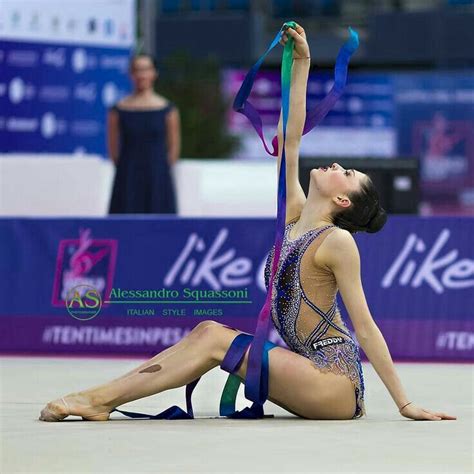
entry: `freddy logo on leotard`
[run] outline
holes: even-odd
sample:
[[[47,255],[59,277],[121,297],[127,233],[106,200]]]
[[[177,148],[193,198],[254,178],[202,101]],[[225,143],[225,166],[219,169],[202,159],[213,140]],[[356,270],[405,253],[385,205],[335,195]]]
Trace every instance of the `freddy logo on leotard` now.
[[[328,338],[325,338],[313,343],[312,345],[314,349],[320,349],[323,347],[335,344],[339,344],[344,342],[344,339],[341,337],[332,337]]]
[[[55,277],[53,286],[52,305],[58,307],[67,307],[66,300],[75,296],[84,299],[88,291],[90,296],[93,289],[102,300],[104,295],[110,293],[114,276],[117,253],[117,241],[113,239],[92,239],[91,229],[79,229],[79,239],[65,239],[60,241],[57,256]],[[76,303],[80,306],[77,298]]]

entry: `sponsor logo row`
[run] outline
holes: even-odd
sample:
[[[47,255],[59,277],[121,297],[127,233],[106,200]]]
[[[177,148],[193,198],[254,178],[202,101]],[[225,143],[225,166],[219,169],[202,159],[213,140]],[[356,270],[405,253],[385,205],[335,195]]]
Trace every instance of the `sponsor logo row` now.
[[[68,103],[74,100],[94,105],[99,97],[103,107],[109,107],[116,103],[127,92],[123,89],[120,89],[114,82],[107,82],[101,85],[93,81],[81,82],[72,85],[52,84],[46,84],[36,85],[32,82],[26,80],[20,76],[16,76],[7,83],[0,81],[0,99],[3,97],[7,98],[11,104],[16,105],[35,100],[42,103]]]
[[[101,72],[110,71],[116,71],[123,74],[127,73],[129,61],[129,55],[124,53],[120,54],[115,54],[97,53],[83,47],[75,48],[69,53],[65,47],[33,47],[30,49],[23,48],[19,49],[11,48],[1,52],[0,57],[0,63],[7,67],[18,68],[52,68],[56,70],[69,70],[76,74],[80,74],[87,71],[100,70]]]

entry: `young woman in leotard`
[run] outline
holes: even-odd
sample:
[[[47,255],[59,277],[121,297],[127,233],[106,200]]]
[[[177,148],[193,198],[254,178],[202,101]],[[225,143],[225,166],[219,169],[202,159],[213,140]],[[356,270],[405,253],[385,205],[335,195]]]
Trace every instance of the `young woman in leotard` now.
[[[310,53],[303,28],[298,25],[296,29],[289,28],[282,38],[283,45],[292,36],[295,42],[291,84],[290,108],[285,145],[287,190],[285,235],[272,290],[272,320],[290,349],[275,347],[269,351],[269,400],[298,416],[311,419],[359,419],[365,412],[363,396],[364,386],[358,348],[341,318],[335,300],[336,292],[340,291],[354,327],[357,339],[404,417],[418,420],[448,420],[457,418],[440,412],[423,409],[408,398],[397,374],[385,341],[369,311],[361,284],[359,251],[352,234],[358,231],[377,232],[386,222],[385,212],[379,205],[376,191],[369,177],[356,170],[347,170],[338,164],[312,170],[308,198],[298,182],[298,153],[306,112],[306,90],[310,61]],[[203,321],[179,342],[127,373],[107,383],[54,400],[42,410],[40,418],[45,421],[58,421],[70,415],[77,415],[89,420],[107,420],[111,411],[124,403],[188,384],[220,364],[239,331],[214,321]],[[248,349],[236,375],[245,381],[248,359]],[[268,285],[273,250],[267,260],[265,278]],[[280,119],[278,168],[282,155],[282,128]]]

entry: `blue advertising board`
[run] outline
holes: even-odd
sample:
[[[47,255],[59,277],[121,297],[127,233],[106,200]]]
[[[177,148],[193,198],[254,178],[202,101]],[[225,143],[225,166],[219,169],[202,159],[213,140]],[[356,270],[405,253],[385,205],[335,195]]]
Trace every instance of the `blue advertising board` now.
[[[252,333],[266,294],[263,275],[266,258],[273,243],[275,224],[274,219],[195,219],[170,217],[161,218],[53,219],[0,219],[0,328],[4,337],[0,350],[5,351],[146,353],[163,349],[167,344],[155,337],[172,337],[176,341],[203,319],[213,319]],[[362,260],[362,280],[371,314],[385,336],[394,357],[436,360],[473,360],[474,351],[474,256],[471,238],[474,227],[473,218],[430,218],[391,216],[383,230],[376,234],[355,234]],[[65,302],[74,297],[87,298],[84,313],[71,311]],[[351,321],[341,301],[340,307],[349,326]],[[274,330],[271,337],[280,343]]]
[[[126,0],[95,2],[90,0],[62,2],[60,9],[56,0],[44,0],[35,3],[22,0],[3,0],[0,15],[0,153],[82,153],[106,156],[106,110],[131,89],[128,79],[128,65],[134,42],[134,0]]]
[[[474,75],[471,71],[458,72],[403,74],[393,76],[397,93],[395,97],[396,103],[398,142],[398,153],[419,157],[421,174],[422,194],[428,205],[439,212],[461,212],[474,214]]]

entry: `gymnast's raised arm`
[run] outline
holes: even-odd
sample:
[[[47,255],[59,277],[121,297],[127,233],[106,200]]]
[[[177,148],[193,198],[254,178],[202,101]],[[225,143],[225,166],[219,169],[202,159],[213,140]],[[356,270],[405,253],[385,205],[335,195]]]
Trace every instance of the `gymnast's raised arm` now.
[[[285,150],[286,172],[286,223],[301,214],[303,206],[306,201],[306,196],[300,184],[298,168],[299,148],[306,117],[306,93],[310,64],[310,53],[304,29],[298,24],[296,30],[289,28],[282,36],[280,43],[284,45],[288,40],[288,35],[292,37],[294,42],[292,73],[290,91],[290,105],[286,131]],[[278,125],[278,167],[277,176],[279,176],[282,153],[283,132],[282,115],[281,113]]]

